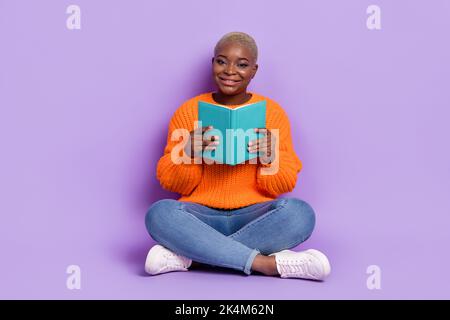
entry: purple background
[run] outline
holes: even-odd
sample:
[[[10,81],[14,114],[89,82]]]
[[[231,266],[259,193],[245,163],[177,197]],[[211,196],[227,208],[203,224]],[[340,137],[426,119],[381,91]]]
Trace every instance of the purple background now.
[[[449,216],[450,212],[449,90],[450,64],[450,1],[424,1],[260,1],[116,1],[58,0],[34,1],[0,0],[0,133],[1,149],[0,298],[62,298],[214,299],[407,298],[450,298]],[[144,214],[152,202],[164,198],[175,198],[179,195],[162,190],[155,176],[156,163],[163,151],[169,118],[181,103],[192,96],[215,89],[210,80],[210,60],[215,43],[224,33],[239,30],[255,36],[260,49],[259,70],[249,89],[277,100],[290,116],[295,147],[304,165],[295,190],[287,195],[306,199],[317,211],[317,227],[312,237],[297,249],[316,248],[325,252],[332,262],[332,274],[324,283],[206,270],[147,277],[142,270],[146,254],[153,243],[144,228]],[[366,28],[366,7],[374,3],[382,8],[382,31],[371,31]],[[73,31],[66,29],[66,6],[77,3],[82,9],[82,29]],[[81,291],[66,289],[66,266],[73,264],[81,266]],[[374,263],[382,268],[381,290],[366,289],[366,268]]]

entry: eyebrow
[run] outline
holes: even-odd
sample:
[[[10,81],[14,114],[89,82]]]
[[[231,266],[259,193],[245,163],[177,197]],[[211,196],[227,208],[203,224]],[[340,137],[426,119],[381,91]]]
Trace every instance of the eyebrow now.
[[[238,60],[245,60],[249,61],[250,60],[244,57],[238,57]],[[228,57],[224,55],[220,54],[219,53],[218,57],[222,56],[223,57],[227,59],[228,59]]]

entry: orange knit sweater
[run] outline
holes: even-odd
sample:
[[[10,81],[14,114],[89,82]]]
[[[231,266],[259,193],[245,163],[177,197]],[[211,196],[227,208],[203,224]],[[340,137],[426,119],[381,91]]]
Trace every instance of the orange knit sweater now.
[[[267,103],[266,118],[266,129],[279,129],[278,148],[278,170],[276,174],[268,175],[261,174],[261,167],[269,167],[271,164],[251,164],[247,162],[233,166],[224,164],[189,163],[175,164],[171,158],[171,152],[174,146],[180,143],[182,137],[177,141],[171,141],[172,131],[178,128],[183,128],[189,131],[194,130],[194,123],[198,118],[198,101],[201,100],[216,104],[211,92],[202,94],[188,100],[177,109],[170,120],[166,146],[164,150],[164,154],[157,163],[157,177],[161,185],[165,189],[181,194],[179,201],[186,201],[193,202],[219,209],[233,209],[275,199],[280,194],[292,191],[297,181],[297,175],[302,167],[302,163],[295,153],[290,132],[290,125],[287,115],[280,105],[268,98],[251,92],[252,96],[246,104],[255,102],[265,99]],[[233,109],[239,105],[228,106]]]

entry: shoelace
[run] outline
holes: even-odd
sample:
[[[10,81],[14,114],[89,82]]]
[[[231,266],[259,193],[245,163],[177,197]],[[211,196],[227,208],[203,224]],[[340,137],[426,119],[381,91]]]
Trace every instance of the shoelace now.
[[[162,255],[166,258],[168,263],[167,264],[170,269],[174,268],[178,268],[180,267],[185,268],[185,262],[183,258],[183,257],[173,253],[166,252]],[[182,262],[182,264],[180,264],[180,259]],[[169,262],[173,261],[172,262],[172,263]]]
[[[311,259],[304,257],[301,258],[303,259],[295,260],[291,260],[281,259],[280,262],[280,268],[283,273],[290,274],[308,274],[309,268],[308,270],[308,266],[311,261]]]

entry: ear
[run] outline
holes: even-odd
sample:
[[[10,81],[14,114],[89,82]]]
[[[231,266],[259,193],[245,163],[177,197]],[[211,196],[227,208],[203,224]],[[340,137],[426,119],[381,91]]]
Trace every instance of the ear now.
[[[212,57],[212,61],[211,61],[213,65],[215,57]]]

